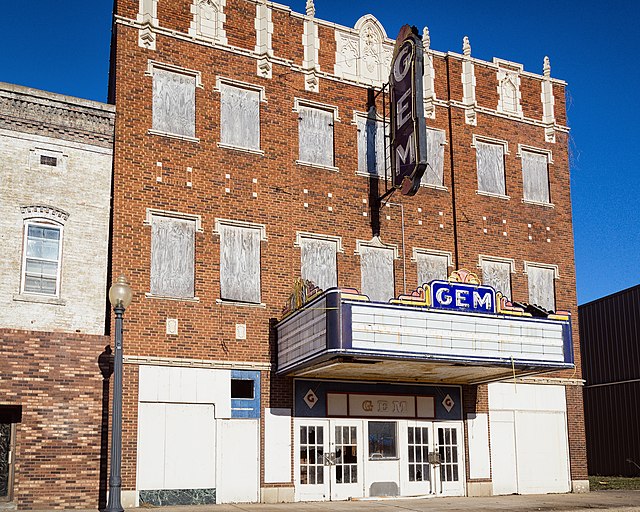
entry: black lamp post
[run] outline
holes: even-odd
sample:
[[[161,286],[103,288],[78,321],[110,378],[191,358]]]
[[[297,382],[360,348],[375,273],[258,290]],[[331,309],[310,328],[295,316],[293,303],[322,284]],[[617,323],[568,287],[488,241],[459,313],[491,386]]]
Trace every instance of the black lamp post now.
[[[124,512],[121,502],[121,461],[122,455],[121,451],[122,443],[122,375],[123,353],[122,349],[123,315],[132,300],[132,290],[124,275],[120,275],[112,285],[109,291],[109,299],[115,314],[115,343],[112,423],[111,461],[109,481],[109,493],[106,511],[111,512]]]

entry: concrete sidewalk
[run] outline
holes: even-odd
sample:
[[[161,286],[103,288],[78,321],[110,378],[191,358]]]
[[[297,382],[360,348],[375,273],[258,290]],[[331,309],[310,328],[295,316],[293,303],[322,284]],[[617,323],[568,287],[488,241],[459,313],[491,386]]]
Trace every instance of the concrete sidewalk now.
[[[170,507],[159,508],[157,512],[420,512],[491,511],[512,512],[565,511],[579,512],[599,510],[620,511],[640,511],[640,491],[597,491],[592,493],[576,494],[535,495],[522,496],[518,495],[474,498],[437,498],[415,499],[363,500],[338,502],[320,502],[277,504],[246,504]],[[145,507],[138,509],[128,509],[132,512],[144,512],[150,508]]]

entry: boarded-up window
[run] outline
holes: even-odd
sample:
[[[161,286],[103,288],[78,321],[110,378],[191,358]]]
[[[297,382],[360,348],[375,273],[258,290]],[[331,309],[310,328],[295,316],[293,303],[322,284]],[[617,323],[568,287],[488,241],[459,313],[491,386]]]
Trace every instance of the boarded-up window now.
[[[195,97],[196,77],[157,68],[153,72],[153,113],[152,128],[161,132],[188,137],[195,137]]]
[[[334,149],[333,112],[328,111],[315,108],[301,106],[299,109],[299,160],[303,162],[323,165],[326,166],[334,166]]]
[[[417,253],[416,255],[418,283],[418,286],[428,283],[434,280],[446,280],[448,276],[449,257],[445,255],[422,253]]]
[[[504,146],[497,144],[493,144],[481,142],[476,142],[477,171],[478,179],[478,190],[482,192],[505,195],[504,151]]]
[[[394,250],[392,249],[364,246],[360,246],[361,268],[361,292],[369,297],[371,301],[387,302],[395,296],[394,277]]]
[[[189,220],[158,216],[153,216],[152,221],[151,260],[151,277],[150,290],[153,295],[181,298],[194,298],[194,256],[195,234],[195,221]]]
[[[385,177],[385,143],[384,122],[364,117],[357,117],[358,143],[358,172]]]
[[[241,88],[221,83],[220,89],[221,93],[221,143],[256,150],[260,150],[260,116],[259,111],[260,95],[258,91]]]
[[[544,154],[526,151],[522,151],[523,192],[524,198],[526,200],[544,203],[550,203],[548,169],[548,157]]]
[[[219,231],[220,235],[220,271],[221,299],[251,303],[260,303],[261,298],[260,289],[260,244],[261,236],[259,228],[243,227],[228,225],[220,225]]]
[[[325,290],[337,286],[337,266],[336,262],[337,244],[335,241],[304,237],[300,239],[301,255],[301,277],[310,281],[317,285],[320,289]]]
[[[508,262],[486,260],[482,260],[481,266],[482,270],[482,276],[483,284],[493,287],[497,292],[501,292],[504,296],[511,300],[512,299],[511,284],[511,264]]]
[[[427,168],[422,178],[421,182],[424,184],[443,186],[443,173],[445,136],[445,132],[440,130],[427,129]]]
[[[555,288],[554,284],[555,272],[553,268],[548,268],[529,265],[527,269],[529,293],[529,302],[550,311],[555,311]]]

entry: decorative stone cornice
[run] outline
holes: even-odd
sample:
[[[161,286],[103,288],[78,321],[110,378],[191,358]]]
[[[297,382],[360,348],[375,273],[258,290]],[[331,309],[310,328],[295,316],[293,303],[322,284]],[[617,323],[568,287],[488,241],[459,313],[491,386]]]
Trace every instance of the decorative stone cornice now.
[[[24,132],[36,135],[46,136],[109,148],[113,146],[115,107],[110,105],[0,82],[0,128]]]
[[[64,224],[67,220],[70,214],[62,210],[53,206],[43,205],[28,205],[20,208],[23,219],[38,218],[45,218],[57,223]]]

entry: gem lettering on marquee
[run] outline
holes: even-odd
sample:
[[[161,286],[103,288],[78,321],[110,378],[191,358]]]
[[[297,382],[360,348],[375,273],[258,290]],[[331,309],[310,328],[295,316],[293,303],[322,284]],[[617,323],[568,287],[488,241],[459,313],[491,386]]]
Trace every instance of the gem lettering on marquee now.
[[[406,123],[411,120],[411,106],[411,88],[403,94],[397,102],[396,107],[397,118],[396,119],[396,126],[398,130]]]
[[[492,292],[487,290],[471,290],[444,286],[438,288],[435,292],[434,297],[436,306],[452,307],[463,310],[486,311],[493,311],[493,305]]]
[[[399,413],[401,414],[406,412],[407,405],[406,401],[394,401],[393,404],[393,412],[395,413]]]
[[[467,300],[467,296],[469,292],[468,290],[459,289],[455,291],[456,302],[456,306],[458,307],[465,308],[469,307]],[[475,296],[475,291],[474,294]]]
[[[484,297],[481,297],[479,293],[474,293],[473,298],[473,302],[474,308],[483,308],[489,310],[493,309],[492,301],[492,297],[490,293],[485,293]]]
[[[387,412],[388,408],[388,403],[387,401],[379,400],[378,403],[378,412]]]
[[[362,402],[362,409],[365,411],[369,412],[373,411],[374,407],[373,402],[370,400],[366,400]]]

